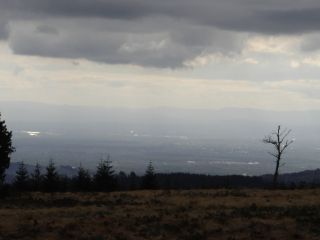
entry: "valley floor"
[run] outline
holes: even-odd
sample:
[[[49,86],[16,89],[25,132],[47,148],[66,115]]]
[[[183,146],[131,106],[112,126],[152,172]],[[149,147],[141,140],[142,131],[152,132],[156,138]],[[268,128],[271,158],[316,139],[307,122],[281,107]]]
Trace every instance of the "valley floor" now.
[[[309,239],[320,239],[320,189],[298,190],[253,190],[219,189],[221,190],[154,191],[119,192],[111,193],[56,193],[52,194],[34,193],[28,193],[0,200],[0,240],[21,239],[58,239],[99,240],[110,239],[114,240],[171,239],[191,240],[212,239]]]

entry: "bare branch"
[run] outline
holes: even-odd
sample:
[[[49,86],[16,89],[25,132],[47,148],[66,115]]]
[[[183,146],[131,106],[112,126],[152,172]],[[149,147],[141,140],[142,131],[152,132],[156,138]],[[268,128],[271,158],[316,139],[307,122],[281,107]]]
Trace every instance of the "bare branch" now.
[[[276,158],[277,158],[277,154],[271,153],[273,152],[269,152],[267,153],[271,155]]]
[[[280,150],[281,154],[295,141],[292,140],[288,141],[287,139],[286,143],[282,146],[281,152]]]
[[[288,138],[286,137],[290,134],[291,130],[292,129],[289,130],[285,132],[283,133],[285,133],[283,137],[281,139],[281,143],[286,139],[284,138]]]
[[[263,141],[265,143],[269,143],[275,145],[277,144],[277,141],[272,138],[271,136],[268,136],[264,138]]]

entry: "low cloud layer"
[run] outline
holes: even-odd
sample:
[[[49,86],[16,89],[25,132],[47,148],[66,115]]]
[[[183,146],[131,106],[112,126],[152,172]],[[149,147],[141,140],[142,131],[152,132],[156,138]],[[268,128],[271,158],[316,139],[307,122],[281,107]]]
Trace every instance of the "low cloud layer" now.
[[[225,55],[230,56],[239,54],[242,50],[246,39],[249,34],[264,35],[297,35],[315,33],[320,29],[320,2],[315,0],[283,0],[277,1],[227,0],[223,1],[201,0],[197,1],[185,0],[159,1],[147,0],[13,0],[0,1],[0,40],[6,40],[16,54],[75,59],[80,58],[111,64],[129,64],[165,68],[174,68],[186,66],[188,62],[205,55]],[[301,49],[307,51],[318,48],[316,41],[305,42]]]
[[[81,19],[76,21],[64,20],[47,20],[45,24],[34,21],[23,22],[21,21],[11,24],[11,29],[10,36],[8,40],[11,48],[16,54],[63,58],[79,59],[83,58],[93,61],[111,64],[128,64],[164,68],[177,68],[185,66],[187,62],[192,60],[201,55],[214,54],[232,55],[240,52],[243,44],[243,35],[204,26],[190,26],[186,24],[173,22],[159,18],[157,23],[150,22],[146,19],[138,23],[124,22],[121,20],[111,20],[107,19],[95,20],[92,22]]]

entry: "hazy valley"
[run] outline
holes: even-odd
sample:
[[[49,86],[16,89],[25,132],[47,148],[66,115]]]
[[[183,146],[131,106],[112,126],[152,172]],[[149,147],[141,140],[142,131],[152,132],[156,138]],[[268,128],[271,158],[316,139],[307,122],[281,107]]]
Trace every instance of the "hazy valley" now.
[[[271,149],[260,141],[279,124],[292,130],[291,136],[295,141],[287,153],[284,160],[286,163],[281,172],[292,172],[318,168],[320,164],[319,156],[320,152],[320,111],[279,112],[249,109],[196,110],[190,109],[159,108],[153,109],[114,109],[66,106],[15,102],[1,102],[0,106],[3,114],[14,134],[13,140],[17,150],[13,156],[13,161],[23,161],[28,164],[34,164],[38,162],[45,166],[51,157],[59,165],[69,165],[77,168],[81,164],[90,169],[94,169],[101,158],[105,158],[109,154],[116,170],[143,172],[147,163],[151,160],[158,172],[186,172],[216,174],[237,174],[258,175],[272,172],[274,167],[272,158],[268,153]]]

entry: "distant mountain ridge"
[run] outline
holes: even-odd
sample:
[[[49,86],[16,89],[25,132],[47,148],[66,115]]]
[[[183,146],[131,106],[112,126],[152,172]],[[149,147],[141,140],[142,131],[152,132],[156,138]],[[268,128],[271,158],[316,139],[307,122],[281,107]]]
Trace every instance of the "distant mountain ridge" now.
[[[316,169],[314,170],[307,170],[299,172],[289,173],[280,174],[279,177],[279,182],[285,184],[289,184],[293,183],[298,184],[304,183],[311,184],[320,184],[320,169]],[[274,175],[270,174],[260,176],[266,181],[271,182]]]
[[[320,110],[292,111],[276,111],[259,109],[239,108],[209,109],[160,108],[138,108],[134,109],[126,108],[114,108],[60,105],[26,102],[0,102],[0,111],[7,122],[8,126],[17,132],[25,130],[35,131],[60,133],[78,136],[84,136],[103,137],[103,134],[112,134],[129,135],[131,130],[141,135],[145,134],[150,135],[172,135],[193,137],[240,138],[248,137],[248,133],[250,130],[250,137],[258,137],[272,130],[276,125],[281,124],[294,130],[295,135],[304,138],[315,138],[319,139],[318,132],[320,132]]]

